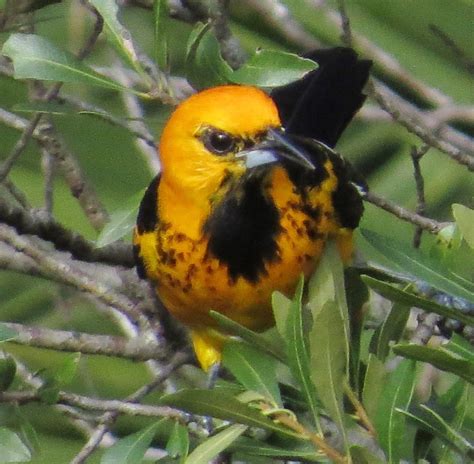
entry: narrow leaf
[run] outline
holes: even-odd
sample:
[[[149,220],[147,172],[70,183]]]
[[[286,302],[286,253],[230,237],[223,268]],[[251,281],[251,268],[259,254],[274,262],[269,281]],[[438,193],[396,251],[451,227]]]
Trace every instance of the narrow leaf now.
[[[365,374],[362,396],[363,405],[368,415],[372,422],[375,422],[375,418],[377,413],[380,399],[382,395],[385,383],[385,379],[387,375],[383,362],[374,354],[370,353]]]
[[[111,214],[110,220],[101,231],[96,241],[96,246],[99,248],[103,247],[123,238],[131,233],[136,223],[140,203],[146,189],[144,189],[129,198],[122,207]]]
[[[395,353],[408,358],[429,363],[441,370],[447,371],[459,376],[474,385],[474,362],[462,358],[454,352],[450,351],[448,345],[434,348],[412,344],[400,344],[394,346],[393,349]]]
[[[170,457],[174,458],[181,457],[182,462],[187,457],[189,450],[189,434],[187,428],[179,423],[175,422],[172,432],[166,446],[166,450],[170,456]]]
[[[11,34],[3,46],[2,53],[12,59],[14,67],[14,77],[18,79],[29,79],[48,80],[62,82],[82,83],[120,91],[129,91],[146,98],[147,95],[121,85],[109,78],[98,73],[80,61],[68,51],[59,49],[46,39],[40,36],[32,34],[19,34]]]
[[[286,85],[291,82],[299,79],[309,72],[317,68],[317,64],[311,60],[300,57],[294,54],[280,51],[268,50],[257,50],[253,56],[240,68],[232,73],[230,76],[231,81],[235,83],[269,88]]]
[[[165,25],[168,14],[167,1],[165,0],[154,0],[154,58],[157,65],[161,71],[165,71],[168,66],[168,42],[167,44],[168,36]]]
[[[0,392],[7,390],[13,382],[16,372],[16,364],[14,359],[8,356],[0,359]]]
[[[118,20],[118,8],[116,0],[89,0],[91,4],[95,7],[102,17],[104,21],[105,31],[107,37],[112,45],[123,58],[142,76],[147,76],[142,67],[129,32]]]
[[[374,424],[378,433],[379,441],[387,456],[389,463],[399,464],[403,453],[403,449],[407,439],[406,432],[405,417],[397,411],[400,409],[407,410],[410,404],[413,393],[415,381],[415,362],[404,360],[390,376],[381,396],[375,422]]]
[[[415,306],[440,315],[444,317],[456,319],[467,325],[474,325],[474,317],[457,309],[452,308],[447,306],[443,306],[435,302],[402,290],[396,286],[373,278],[368,276],[362,276],[363,281],[371,288],[379,294],[392,301],[411,306]]]
[[[335,302],[327,301],[316,317],[310,335],[310,358],[311,378],[317,390],[319,397],[330,416],[338,426],[345,441],[345,433],[343,403],[343,387],[346,376],[346,350],[344,341],[345,335],[344,322]]]
[[[217,321],[219,326],[227,333],[239,337],[253,346],[275,358],[285,363],[286,356],[281,347],[277,343],[270,340],[266,337],[251,330],[241,325],[222,314],[211,310],[209,313],[211,317]]]
[[[3,342],[15,339],[18,335],[17,331],[11,328],[4,324],[0,323],[0,342]]]
[[[321,462],[324,456],[322,454],[315,452],[312,445],[300,446],[296,449],[291,449],[275,446],[270,444],[244,437],[241,437],[231,445],[230,450],[234,452],[244,453],[251,456],[270,457],[275,459],[288,460],[292,461],[298,459],[304,460],[304,462]]]
[[[352,445],[350,448],[350,453],[352,460],[352,464],[384,464],[386,461],[380,457],[372,453],[368,448],[358,445]]]
[[[30,450],[26,446],[20,439],[16,433],[4,427],[0,427],[0,460],[5,463],[28,462],[32,458]]]
[[[171,406],[196,414],[214,417],[220,419],[227,420],[284,434],[293,437],[297,436],[294,432],[272,421],[256,409],[249,406],[241,402],[234,397],[223,392],[213,391],[211,395],[208,389],[185,389],[172,394],[163,396],[160,400],[160,404]]]
[[[210,24],[198,24],[193,31],[188,42],[186,61],[186,77],[195,89],[200,89],[227,83],[229,82],[232,70],[222,57],[220,53],[219,43],[212,32]]]
[[[105,451],[100,462],[102,464],[140,464],[143,460],[144,456],[154,437],[156,431],[162,421],[158,421],[142,430],[121,439]]]
[[[290,309],[292,302],[291,300],[281,293],[275,290],[272,295],[272,308],[274,316],[276,327],[279,333],[283,340],[285,340],[287,333],[287,329],[288,317],[290,313]]]
[[[460,204],[453,204],[452,207],[453,215],[464,239],[467,243],[471,249],[474,249],[474,210]]]
[[[213,436],[197,447],[188,457],[185,462],[185,464],[207,464],[221,452],[228,448],[248,427],[246,425],[234,424]]]
[[[385,237],[372,231],[362,230],[362,235],[370,245],[390,261],[393,266],[399,271],[424,281],[441,291],[466,299],[474,304],[474,293],[467,288],[464,281],[451,272],[444,266],[424,255],[419,250],[409,249],[406,245],[391,238]]]
[[[281,398],[275,373],[276,367],[276,361],[272,358],[251,346],[245,343],[231,341],[225,344],[223,352],[223,363],[244,387],[257,392],[277,406],[282,406]]]
[[[410,421],[422,429],[437,437],[458,453],[466,457],[467,453],[474,453],[474,447],[463,437],[453,429],[450,426],[442,417],[433,410],[425,405],[420,405],[420,407],[416,409],[416,414],[408,411],[397,409],[398,412],[408,417]]]
[[[292,373],[296,380],[305,398],[313,418],[314,423],[319,429],[319,416],[315,388],[311,378],[311,370],[309,352],[309,341],[308,336],[312,326],[311,316],[307,307],[303,306],[302,300],[304,281],[302,276],[289,309],[289,313],[287,325],[287,343],[288,363]]]
[[[345,285],[344,268],[342,261],[335,242],[331,240],[326,245],[315,272],[308,283],[308,305],[311,310],[313,321],[317,318],[318,313],[328,301],[334,301],[336,304],[336,309],[339,313],[340,317],[343,322],[344,336],[340,341],[345,345],[346,361],[347,361],[346,368],[349,369],[350,335],[350,327]]]
[[[386,359],[390,351],[390,342],[397,342],[401,338],[406,326],[410,312],[410,307],[399,303],[395,303],[387,316],[374,335],[371,341],[374,345],[371,350],[382,362]]]

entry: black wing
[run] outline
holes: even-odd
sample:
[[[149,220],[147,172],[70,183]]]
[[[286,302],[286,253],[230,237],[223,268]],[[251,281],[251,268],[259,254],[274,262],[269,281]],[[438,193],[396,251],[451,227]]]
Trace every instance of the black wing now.
[[[149,232],[151,232],[155,230],[159,220],[157,212],[158,191],[158,187],[160,179],[160,174],[158,174],[152,181],[148,187],[140,204],[136,225],[136,233],[139,235]],[[140,256],[140,249],[138,244],[134,244],[133,251],[138,276],[143,279],[146,279],[145,267],[142,259]]]
[[[339,47],[311,52],[304,56],[317,62],[319,67],[298,81],[277,88],[272,91],[271,95],[279,110],[280,117],[287,133],[314,139],[322,142],[330,147],[334,147],[345,128],[364,102],[366,98],[362,91],[367,81],[372,62],[368,60],[359,60],[356,52],[349,48]]]

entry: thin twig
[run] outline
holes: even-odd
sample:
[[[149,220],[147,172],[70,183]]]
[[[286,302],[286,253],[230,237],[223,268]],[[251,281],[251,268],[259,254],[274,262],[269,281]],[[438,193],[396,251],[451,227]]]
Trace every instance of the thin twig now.
[[[424,179],[421,170],[420,160],[426,154],[430,147],[429,145],[425,145],[419,148],[413,147],[410,153],[414,169],[414,174],[417,196],[417,200],[416,213],[424,217],[426,209],[426,202],[424,188]],[[418,249],[421,243],[421,238],[423,230],[419,225],[414,232],[413,246]]]
[[[439,27],[433,24],[430,24],[429,27],[432,33],[442,41],[449,49],[452,54],[457,57],[462,64],[469,73],[474,74],[474,61],[468,58],[466,54],[451,37],[447,34]]]
[[[44,210],[48,216],[52,217],[53,211],[54,192],[55,166],[54,159],[49,153],[42,149],[42,165],[44,181]]]
[[[187,417],[184,413],[168,407],[161,407],[145,406],[137,404],[145,396],[168,378],[172,372],[189,359],[183,354],[177,355],[165,366],[157,377],[152,381],[150,385],[141,388],[127,398],[130,403],[120,402],[120,408],[125,406],[129,414],[135,413],[139,410],[155,408],[166,417],[173,417],[185,421]],[[121,411],[117,407],[115,409],[108,407],[105,414],[100,418],[101,423],[96,429],[90,437],[88,441],[76,456],[71,460],[70,464],[82,464],[97,448],[110,427],[115,421]],[[90,405],[89,401],[79,406],[85,409]],[[98,400],[100,401],[97,406],[103,406],[103,400]]]
[[[295,419],[289,415],[284,413],[280,413],[272,415],[273,419],[284,425],[304,437],[307,437],[312,443],[316,450],[319,450],[323,453],[333,462],[340,464],[347,464],[347,459],[318,435],[308,429]],[[268,410],[267,406],[263,404],[261,406],[263,411]]]
[[[311,34],[304,29],[298,21],[296,21],[286,5],[277,0],[243,0],[242,3],[252,10],[260,14],[261,19],[271,26],[271,28],[280,34],[290,43],[298,46],[307,51],[321,47],[321,43]]]
[[[364,200],[377,206],[403,220],[411,223],[431,233],[436,234],[450,223],[436,221],[412,212],[400,206],[389,200],[383,198],[370,191],[364,194]]]
[[[376,437],[377,433],[364,407],[357,397],[357,396],[351,388],[347,381],[344,385],[344,392],[349,400],[353,406],[358,417],[361,422],[370,434],[372,437]]]

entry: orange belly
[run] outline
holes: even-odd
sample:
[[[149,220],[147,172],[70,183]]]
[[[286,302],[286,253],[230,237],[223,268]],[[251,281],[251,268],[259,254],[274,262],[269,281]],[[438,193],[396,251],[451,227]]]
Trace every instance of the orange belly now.
[[[280,231],[276,238],[277,256],[265,264],[265,270],[254,283],[242,277],[231,279],[226,265],[207,252],[207,237],[203,235],[190,237],[188,231],[193,229],[194,218],[190,211],[185,211],[182,218],[176,209],[161,221],[156,231],[141,236],[139,242],[148,277],[153,280],[158,295],[168,310],[179,320],[192,328],[216,327],[216,323],[208,314],[209,310],[218,311],[250,329],[262,330],[273,325],[273,317],[271,309],[271,295],[276,289],[290,297],[301,274],[307,276],[313,272],[328,236],[334,235],[340,241],[340,249],[344,259],[348,259],[352,251],[350,232],[337,225],[330,196],[337,181],[332,175],[308,195],[312,210],[317,211],[317,215],[305,211],[302,200],[283,169],[275,169],[269,192],[280,214]]]

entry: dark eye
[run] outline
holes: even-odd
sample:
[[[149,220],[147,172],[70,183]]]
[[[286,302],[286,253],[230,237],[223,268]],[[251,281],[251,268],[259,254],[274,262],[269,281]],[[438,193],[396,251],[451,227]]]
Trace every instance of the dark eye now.
[[[235,147],[235,141],[233,137],[225,132],[214,129],[210,129],[204,133],[202,139],[205,147],[210,151],[215,154],[225,154],[233,151]]]

